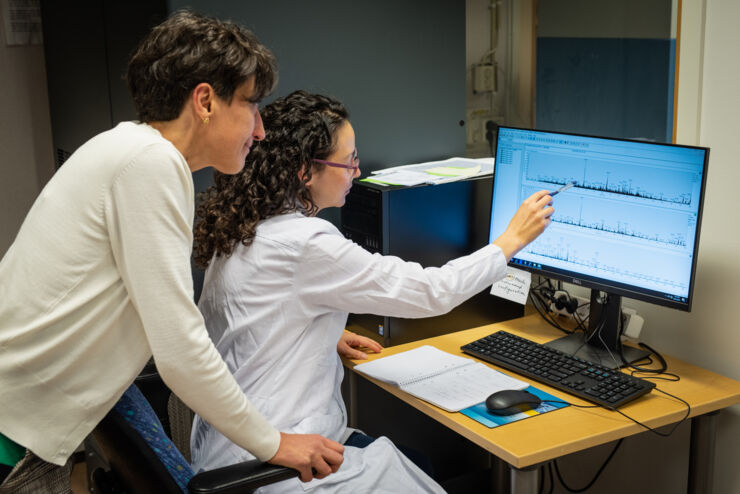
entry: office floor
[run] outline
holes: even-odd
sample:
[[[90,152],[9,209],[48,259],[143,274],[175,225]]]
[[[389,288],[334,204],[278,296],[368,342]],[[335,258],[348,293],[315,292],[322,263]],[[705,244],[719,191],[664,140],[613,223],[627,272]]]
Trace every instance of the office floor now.
[[[86,476],[86,465],[84,461],[75,464],[72,474],[71,479],[71,487],[73,494],[88,494],[88,488]]]

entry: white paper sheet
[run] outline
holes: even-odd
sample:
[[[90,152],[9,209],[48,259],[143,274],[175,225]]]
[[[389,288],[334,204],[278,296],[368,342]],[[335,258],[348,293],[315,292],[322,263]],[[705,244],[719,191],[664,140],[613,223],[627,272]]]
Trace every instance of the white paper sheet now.
[[[497,296],[525,305],[526,303],[531,283],[531,272],[521,270],[511,267],[507,267],[507,273],[505,277],[498,282],[493,284],[490,293]]]

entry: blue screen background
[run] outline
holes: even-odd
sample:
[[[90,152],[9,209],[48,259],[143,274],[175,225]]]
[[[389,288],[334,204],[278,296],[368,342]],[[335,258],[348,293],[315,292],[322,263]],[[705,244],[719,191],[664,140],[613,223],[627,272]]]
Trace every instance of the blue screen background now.
[[[490,235],[491,242],[503,232],[522,201],[538,190],[553,190],[573,180],[576,185],[553,197],[554,213],[551,224],[543,234],[513,258],[512,263],[535,270],[553,270],[568,276],[602,281],[630,290],[643,291],[680,303],[688,301],[695,253],[706,149],[645,142],[620,140],[519,129],[500,128],[495,164]]]

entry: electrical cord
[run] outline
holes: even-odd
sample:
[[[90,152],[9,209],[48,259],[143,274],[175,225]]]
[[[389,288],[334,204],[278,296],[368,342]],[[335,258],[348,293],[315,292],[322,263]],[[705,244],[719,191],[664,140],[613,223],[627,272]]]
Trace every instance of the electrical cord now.
[[[659,368],[654,369],[627,363],[625,360],[620,348],[620,356],[623,363],[627,366],[632,369],[631,375],[639,374],[649,374],[642,376],[637,376],[642,379],[651,380],[659,380],[671,382],[679,382],[681,377],[673,373],[667,372],[668,365],[664,357],[650,346],[645,343],[641,342],[637,344],[642,348],[650,352],[648,365],[653,363],[651,355],[654,355],[659,364]],[[681,398],[667,392],[656,387],[655,390],[676,400],[686,405],[687,410],[683,418],[672,427],[667,433],[663,433],[652,428],[630,417],[619,410],[614,410],[649,431],[661,437],[669,437],[681,424],[687,420],[691,413],[691,407],[689,403]]]
[[[623,439],[619,439],[614,448],[604,462],[590,482],[585,486],[581,488],[574,488],[569,486],[564,480],[558,466],[557,460],[553,460],[555,471],[558,479],[561,484],[568,492],[575,493],[580,493],[585,491],[592,487],[593,485],[598,479],[612,458],[623,442]]]
[[[615,446],[615,447],[589,483],[584,488],[574,488],[569,486],[562,477],[556,460],[548,462],[549,478],[550,485],[549,494],[552,494],[554,485],[552,469],[554,464],[558,479],[562,486],[568,491],[574,493],[579,493],[588,490],[596,481],[609,463],[624,439],[620,439]],[[600,408],[600,405],[578,405],[559,400],[543,400],[543,402],[554,403],[564,403],[579,408]],[[542,480],[538,494],[542,494],[544,487],[544,471],[541,475]]]
[[[597,404],[589,405],[580,405],[572,403],[562,400],[542,400],[542,402],[551,403],[556,403],[569,405],[578,408],[604,408],[600,405],[595,405]]]
[[[542,307],[536,307],[543,318],[547,321],[552,321],[551,325],[569,334],[579,331],[586,331],[586,325],[588,322],[588,316],[582,317],[579,311],[584,307],[589,306],[591,302],[586,302],[576,306],[575,310],[572,312],[572,316],[576,323],[576,327],[570,330],[561,326],[554,317],[547,318],[542,312],[549,315],[554,312],[550,309],[551,305],[557,302],[555,295],[556,292],[564,292],[566,300],[572,300],[573,298],[568,291],[562,289],[559,281],[557,288],[553,287],[550,279],[546,279],[535,287],[531,288],[530,296],[533,291],[537,296]]]
[[[666,433],[661,432],[648,426],[629,416],[620,410],[616,409],[611,410],[616,412],[652,433],[662,437],[669,437],[681,424],[687,420],[691,412],[691,407],[689,403],[681,398],[666,392],[656,387],[655,390],[672,398],[686,405],[687,409],[686,413],[683,418],[672,427],[671,430]],[[564,403],[579,408],[600,408],[600,405],[579,405],[560,400],[542,400],[543,402],[554,403]],[[660,380],[666,380],[674,382],[680,380],[680,377],[674,374],[667,373],[671,376],[676,378],[674,379],[670,379],[659,376],[646,376],[641,379]]]
[[[606,310],[602,310],[600,316],[599,322],[596,327],[588,336],[583,344],[578,349],[575,353],[577,354],[586,343],[590,343],[595,335],[601,343],[602,348],[606,350],[614,364],[615,368],[620,368],[621,366],[609,347],[603,339],[602,332],[607,322]],[[619,354],[622,361],[624,363],[624,358],[622,354],[621,345],[619,347]],[[621,321],[620,317],[620,325],[618,329],[620,337],[622,332]],[[603,365],[603,361],[598,363]]]
[[[626,362],[620,344],[618,357],[622,364],[620,365],[615,356],[605,343],[601,334],[606,322],[605,311],[602,311],[600,319],[593,332],[585,338],[583,343],[577,348],[576,353],[596,336],[609,354],[617,367],[625,366],[632,369],[631,376],[641,373],[671,376],[670,378],[664,377],[657,379],[667,381],[674,381],[680,379],[677,375],[667,372],[667,363],[660,353],[645,343],[639,341],[638,346],[650,352],[645,358],[649,361],[643,365]],[[543,319],[552,326],[568,334],[580,331],[586,332],[586,325],[590,316],[582,318],[579,313],[579,309],[590,304],[590,302],[579,305],[573,315],[577,323],[576,327],[572,330],[564,328],[551,316],[548,301],[553,303],[555,290],[550,279],[546,279],[530,290],[530,299],[534,307]],[[652,365],[653,361],[651,355],[655,356],[661,366],[656,369],[649,368],[644,365]],[[623,332],[623,322],[620,317],[619,328],[620,339]],[[562,289],[559,281],[557,291],[564,291],[566,296],[570,298],[570,294]]]
[[[681,398],[666,392],[656,387],[655,390],[685,404],[687,408],[686,413],[683,418],[672,427],[671,430],[666,433],[661,432],[646,425],[629,416],[617,409],[614,410],[630,420],[648,431],[661,437],[668,437],[683,423],[687,420],[691,412],[691,408],[690,404]],[[651,377],[646,377],[643,379],[651,379]]]
[[[639,346],[649,351],[647,366],[654,363],[650,355],[654,355],[660,364],[660,368],[654,369],[627,363],[620,344],[618,356],[622,362],[621,366],[604,341],[601,332],[606,322],[606,311],[602,311],[597,325],[593,332],[587,337],[575,353],[577,354],[584,345],[596,336],[606,349],[617,367],[627,366],[632,369],[631,375],[642,373],[650,375],[641,377],[643,379],[660,380],[674,382],[681,380],[678,375],[667,372],[667,362],[658,352],[648,345],[641,342]],[[579,330],[570,331],[562,327],[552,318],[548,317],[550,310],[543,297],[552,300],[555,292],[549,279],[531,289],[529,294],[535,308],[542,318],[551,325],[560,330],[569,334]],[[682,419],[673,426],[669,432],[663,433],[640,422],[617,409],[613,410],[650,432],[662,437],[668,437],[690,416],[691,410],[690,404],[681,398],[666,392],[656,387],[655,390],[685,404],[687,408],[686,413]],[[583,406],[556,400],[542,400],[550,402],[564,403],[581,408],[596,408],[600,405]],[[618,332],[621,338],[623,330],[623,322],[620,316]],[[546,283],[547,287],[543,288]]]
[[[539,486],[538,489],[538,494],[543,494],[544,487],[545,483],[544,478],[544,470],[547,465],[548,464],[544,464],[538,467]]]
[[[602,311],[600,317],[600,318],[594,331],[584,337],[584,340],[578,348],[573,353],[573,355],[577,355],[583,347],[591,341],[595,335],[598,335],[603,345],[603,340],[600,335],[600,333],[606,321],[605,312],[606,311]],[[585,334],[586,332],[585,326],[583,330]]]
[[[576,331],[584,329],[584,324],[587,319],[582,319],[574,312],[578,324],[575,329],[570,330],[560,325],[555,318],[551,316],[550,303],[554,302],[554,297],[555,289],[553,288],[549,279],[530,289],[529,296],[534,308],[547,323],[559,330],[567,334],[571,334]],[[546,283],[547,287],[543,287]]]
[[[538,494],[543,494],[545,483],[545,478],[544,474],[546,468],[549,473],[549,489],[547,494],[552,494],[554,489],[553,475],[552,470],[552,462],[548,462],[542,465],[539,469],[540,485],[538,490]]]
[[[495,158],[495,152],[496,154],[494,143],[494,135],[498,133],[499,126],[493,120],[488,120],[486,123],[486,133],[485,135],[486,139],[489,143],[491,154],[491,156]]]
[[[633,376],[643,379],[647,379],[664,381],[669,382],[676,382],[680,381],[680,377],[678,375],[668,372],[663,372],[661,376],[649,375],[642,376],[638,375],[646,371],[633,370],[629,373]]]
[[[585,324],[589,318],[581,318],[577,310],[572,314],[577,323],[576,328],[571,331],[566,329],[561,326],[551,317],[549,317],[550,311],[549,306],[543,298],[552,302],[554,299],[554,291],[548,278],[546,288],[543,288],[544,282],[530,290],[530,298],[534,307],[543,319],[552,326],[566,333],[571,334],[579,330],[586,331]],[[621,438],[614,449],[594,477],[584,488],[578,489],[574,489],[568,486],[563,479],[555,460],[547,464],[549,476],[549,489],[548,494],[552,494],[554,489],[553,464],[554,464],[558,479],[565,489],[571,492],[583,492],[592,486],[599,477],[615,453],[622,441]],[[605,322],[604,311],[595,331],[588,338],[584,338],[583,347],[596,333],[603,344],[603,339],[600,334]],[[554,403],[562,403],[579,408],[600,408],[600,405],[578,405],[559,400],[543,400],[543,402]],[[542,480],[540,484],[539,494],[543,492],[545,483],[544,478],[544,466],[543,471],[540,476]],[[579,309],[588,304],[583,304],[576,309]],[[570,296],[566,291],[566,296]]]
[[[686,413],[682,419],[674,425],[670,431],[666,433],[663,433],[644,424],[629,416],[620,410],[618,409],[611,409],[620,414],[638,425],[655,434],[662,437],[668,437],[675,431],[677,427],[687,420],[691,412],[690,404],[681,398],[666,392],[656,387],[655,390],[672,398],[686,405],[687,409]],[[552,403],[561,403],[576,407],[577,408],[601,408],[601,405],[579,405],[561,400],[542,400],[543,402]],[[642,379],[669,380],[659,376],[647,376]],[[674,382],[681,378],[671,373],[671,375],[678,379],[669,379]]]
[[[548,462],[548,466],[549,478],[550,488],[548,494],[553,494],[555,482],[554,481],[553,471],[552,462]]]
[[[616,368],[619,368],[620,366],[616,358],[611,351],[609,347],[603,339],[601,334],[601,330],[604,326],[602,324],[602,328],[599,329],[598,334],[599,340],[608,353],[614,364],[615,364]]]
[[[676,382],[680,381],[680,377],[676,374],[667,371],[667,364],[664,358],[648,345],[643,343],[639,343],[639,346],[651,352],[651,353],[640,360],[648,360],[645,364],[638,366],[633,363],[627,363],[626,366],[631,368],[630,375],[639,378],[665,381],[670,382]],[[646,367],[653,364],[654,362],[651,355],[655,355],[661,367],[655,369]]]
[[[616,357],[605,343],[601,333],[606,323],[606,311],[602,311],[598,322],[594,330],[584,338],[584,341],[574,354],[595,337],[597,337],[609,354],[617,368],[624,366],[631,369],[630,375],[641,374],[648,374],[644,376],[635,376],[645,379],[675,382],[681,380],[678,375],[667,372],[667,363],[661,354],[645,343],[637,343],[640,347],[650,352],[645,358],[647,362],[640,365],[626,362],[620,343]],[[590,317],[581,318],[578,309],[591,303],[579,305],[573,315],[577,323],[576,329],[570,330],[562,327],[551,314],[550,305],[554,300],[555,291],[549,279],[530,289],[529,295],[534,307],[540,315],[547,323],[563,332],[571,334],[580,330],[587,334],[586,325]],[[592,487],[616,453],[624,440],[620,439],[592,479],[583,488],[574,488],[568,485],[563,478],[556,459],[547,463],[549,478],[549,489],[548,494],[552,494],[554,487],[553,466],[559,483],[570,493],[581,493]],[[648,431],[661,437],[669,437],[683,423],[687,420],[691,413],[691,407],[688,402],[656,387],[655,390],[676,400],[686,405],[686,415],[667,432],[661,432],[642,423],[617,409],[613,410]],[[558,400],[542,400],[551,403],[563,403],[579,408],[600,408],[600,405],[578,405]],[[541,466],[539,494],[543,494],[545,484],[544,473],[545,466]],[[618,330],[620,342],[624,328],[622,319],[620,316]],[[654,364],[653,355],[660,366],[656,368],[645,367]],[[622,365],[617,361],[617,357],[621,360]],[[561,290],[560,281],[557,290]],[[566,291],[566,297],[571,298]]]
[[[655,434],[662,437],[668,437],[675,431],[677,427],[687,420],[691,412],[690,404],[684,400],[676,396],[666,392],[656,387],[655,390],[685,404],[687,408],[686,413],[682,419],[674,425],[670,431],[666,433],[663,433],[644,424],[629,416],[618,409],[611,409],[620,414],[638,425]],[[542,402],[567,404],[577,408],[603,408],[599,405],[579,405],[561,400],[542,400]],[[662,378],[651,377],[647,377],[643,379],[660,379]]]
[[[552,470],[554,466],[558,481],[570,493],[581,493],[591,488],[598,479],[624,440],[620,439],[602,465],[588,484],[581,488],[574,488],[568,485],[563,478],[556,460],[547,463],[550,484],[548,494],[552,494],[554,487],[554,481]],[[626,364],[633,369],[631,375],[638,373],[646,373],[650,375],[641,378],[645,379],[669,381],[674,382],[681,380],[678,375],[666,372],[667,364],[664,358],[647,344],[642,343],[641,346],[651,352],[651,355],[655,355],[661,367],[657,369],[650,369],[632,364]],[[687,409],[686,413],[681,420],[674,425],[668,432],[661,432],[646,425],[617,409],[613,410],[648,431],[661,437],[667,437],[673,434],[678,427],[687,420],[691,413],[691,408],[688,402],[676,396],[666,392],[656,387],[655,390],[676,400],[686,405]],[[580,408],[601,408],[601,405],[579,405],[560,400],[541,400],[548,403],[561,403]],[[543,466],[540,475],[541,480],[538,494],[543,494],[545,483]],[[551,322],[540,309],[536,307],[541,316],[552,325],[559,329],[564,330]],[[603,316],[594,332],[599,333],[604,326]],[[649,354],[647,366],[654,363]],[[620,347],[619,355],[624,363],[623,355]],[[604,338],[599,337],[602,343]],[[614,355],[610,353],[614,360]]]
[[[548,462],[549,480],[550,486],[548,494],[552,494],[554,487],[554,481],[552,472],[553,466],[555,470],[558,480],[565,490],[571,493],[578,493],[585,492],[593,486],[614,456],[624,440],[620,439],[616,444],[614,448],[591,480],[584,487],[576,488],[569,486],[563,478],[556,459]],[[668,437],[687,419],[690,414],[691,409],[689,404],[684,400],[657,388],[654,388],[658,391],[684,403],[687,407],[687,413],[681,420],[673,426],[669,432],[663,433],[649,427],[630,417],[619,410],[614,410],[637,424],[662,437]],[[543,402],[552,403],[564,403],[579,408],[602,408],[598,405],[579,405],[559,400],[543,400]],[[539,494],[543,492],[545,483],[544,476],[544,466],[540,475],[541,479]],[[650,379],[664,379],[657,376],[651,376]]]
[[[656,387],[655,390],[673,398],[685,404],[687,408],[687,411],[683,418],[672,427],[670,431],[664,433],[650,427],[640,422],[617,409],[613,410],[635,423],[649,431],[661,437],[668,437],[684,422],[688,419],[691,409],[689,403],[682,399],[664,391]],[[557,477],[559,481],[567,491],[574,493],[578,493],[586,491],[595,483],[614,455],[624,439],[620,439],[612,452],[607,458],[591,481],[584,488],[572,488],[564,481],[557,465],[557,460],[553,460]],[[601,405],[579,405],[560,400],[543,400],[543,402],[552,403],[562,403],[579,408],[601,408]],[[657,376],[650,376],[649,379],[664,379]]]
[[[662,374],[666,373],[667,369],[667,364],[664,358],[658,352],[648,345],[642,342],[637,344],[642,348],[650,352],[649,356],[654,354],[660,365],[660,368],[656,369],[649,369],[643,366],[639,366],[634,364],[635,363],[630,364],[626,362],[623,355],[621,355],[621,359],[624,364],[637,371],[645,373],[656,374]],[[648,363],[652,363],[652,360]]]
[[[585,324],[589,321],[589,316],[581,317],[579,310],[586,306],[590,306],[590,302],[587,302],[577,306],[576,310],[573,314],[574,318],[578,323],[575,329],[576,330],[586,331],[586,327]]]
[[[548,324],[565,333],[569,334],[572,332],[561,326],[551,317],[549,317],[548,312],[547,305],[540,297],[542,296],[536,291],[530,290],[529,296],[535,309],[540,315]]]

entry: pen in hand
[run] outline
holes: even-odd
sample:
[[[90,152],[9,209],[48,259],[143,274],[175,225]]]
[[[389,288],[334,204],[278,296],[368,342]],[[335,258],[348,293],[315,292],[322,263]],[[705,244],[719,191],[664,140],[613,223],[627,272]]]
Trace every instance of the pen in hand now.
[[[566,190],[570,188],[576,184],[576,182],[575,181],[571,181],[564,185],[558,189],[550,193],[550,197],[557,195],[557,194]]]

